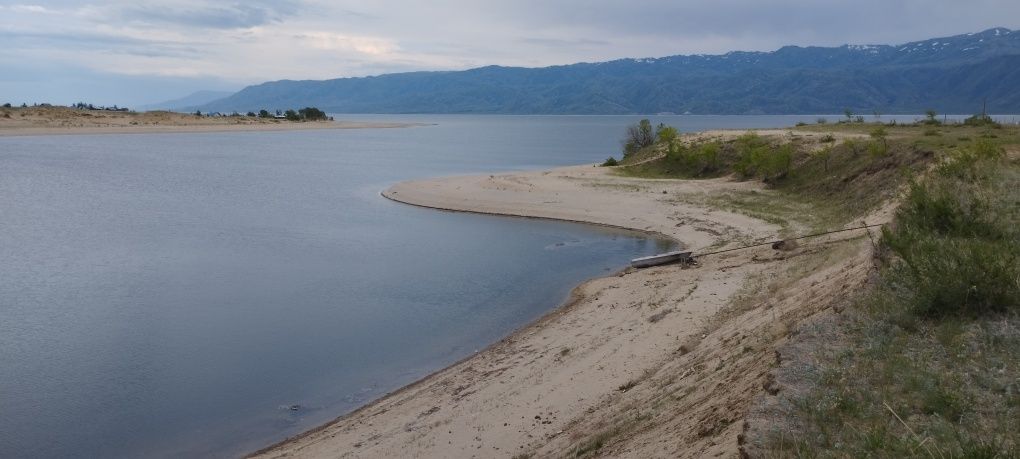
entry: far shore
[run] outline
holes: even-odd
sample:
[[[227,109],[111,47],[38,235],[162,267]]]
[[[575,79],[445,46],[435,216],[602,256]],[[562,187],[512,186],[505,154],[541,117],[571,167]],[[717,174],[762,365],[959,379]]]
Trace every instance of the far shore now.
[[[243,116],[202,116],[164,111],[146,112],[125,112],[98,110],[80,110],[64,107],[16,107],[12,108],[0,108],[0,137],[101,134],[193,133],[208,132],[235,132],[346,129],[404,128],[424,125],[420,123],[407,123],[376,121],[293,121]]]

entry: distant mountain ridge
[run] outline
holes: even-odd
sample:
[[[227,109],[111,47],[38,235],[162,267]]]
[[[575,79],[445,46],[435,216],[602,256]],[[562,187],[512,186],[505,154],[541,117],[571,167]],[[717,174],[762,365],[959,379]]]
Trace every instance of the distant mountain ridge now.
[[[980,109],[982,101],[987,98],[989,113],[1020,113],[1020,33],[1001,27],[980,32],[895,45],[845,45],[838,47],[810,47],[788,46],[769,52],[732,52],[720,55],[685,55],[532,68],[490,66],[461,71],[413,72],[366,77],[300,81],[284,80],[249,86],[228,97],[197,107],[204,111],[241,111],[315,106],[334,113],[488,113],[519,114],[616,114],[655,113],[734,114],[839,113],[848,108],[859,113],[919,113],[930,108],[945,113],[970,113]]]
[[[200,90],[180,98],[136,107],[137,110],[147,111],[158,110],[182,111],[185,109],[204,104],[224,98],[235,93],[227,91]]]

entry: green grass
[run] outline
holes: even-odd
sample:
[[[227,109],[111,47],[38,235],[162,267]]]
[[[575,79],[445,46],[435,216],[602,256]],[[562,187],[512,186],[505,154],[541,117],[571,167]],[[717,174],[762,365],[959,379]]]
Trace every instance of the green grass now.
[[[622,162],[617,172],[626,176],[665,179],[695,179],[731,176],[736,180],[758,180],[766,182],[768,193],[729,192],[711,196],[682,198],[688,201],[736,211],[788,228],[830,229],[851,224],[883,202],[896,197],[908,180],[923,173],[932,162],[980,143],[995,146],[1020,143],[1020,130],[1010,127],[946,125],[938,127],[948,136],[929,136],[924,134],[933,127],[925,125],[877,125],[873,123],[846,123],[797,127],[806,132],[826,132],[817,143],[797,137],[781,138],[746,135],[736,139],[682,145],[671,149],[663,145],[655,145],[635,153]],[[882,138],[844,140],[838,143],[833,133],[871,135],[880,130]]]
[[[780,457],[939,457],[965,458],[1020,457],[1020,327],[1020,162],[1003,158],[997,142],[975,142],[965,148],[947,152],[933,172],[912,184],[908,195],[883,238],[884,261],[874,287],[851,312],[843,341],[826,344],[834,357],[820,359],[822,371],[809,394],[794,399],[792,429],[775,433],[768,443],[770,455]]]

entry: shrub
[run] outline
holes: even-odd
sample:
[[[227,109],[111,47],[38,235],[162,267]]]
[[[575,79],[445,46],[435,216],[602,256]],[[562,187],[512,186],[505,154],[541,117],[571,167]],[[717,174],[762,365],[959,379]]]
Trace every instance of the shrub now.
[[[679,131],[674,127],[665,125],[660,123],[656,129],[655,138],[656,136],[657,141],[668,145],[672,144],[679,136]]]
[[[820,142],[825,143],[831,143],[835,141],[835,137],[831,134],[827,134],[820,138]]]
[[[641,119],[638,124],[629,126],[626,131],[626,135],[624,141],[624,155],[625,157],[636,152],[641,149],[652,145],[655,139],[649,119]]]
[[[733,167],[734,171],[742,177],[746,178],[759,175],[765,182],[771,182],[785,177],[789,172],[792,162],[794,149],[792,144],[785,144],[778,147],[773,147],[764,139],[752,132],[737,138],[737,145],[738,159]]]
[[[822,117],[821,117],[817,119],[817,124],[827,124],[828,120],[826,118]]]
[[[845,149],[851,152],[852,155],[856,156],[860,151],[861,143],[856,140],[852,139],[845,139],[842,144]]]
[[[925,114],[926,118],[920,124],[933,125],[935,126],[943,124],[937,119],[937,111],[928,109]]]
[[[991,189],[1002,189],[1001,193],[987,193],[990,182],[1008,180],[999,175],[998,161],[1003,154],[1001,149],[987,141],[978,141],[969,149],[959,151],[937,167],[934,174],[926,182],[912,184],[905,202],[897,214],[895,229],[882,231],[885,245],[900,258],[889,276],[891,289],[899,293],[915,315],[935,318],[957,315],[976,315],[1020,309],[1020,233],[1016,231],[1017,210],[1013,204],[1016,199],[1016,183],[994,184]]]
[[[965,119],[963,124],[970,126],[986,126],[997,127],[1001,128],[1001,125],[995,121],[989,116],[985,114],[977,114],[972,116]]]
[[[719,169],[719,154],[721,150],[721,145],[717,142],[707,142],[709,143],[702,144],[699,149],[699,161],[702,165],[703,172],[713,172]]]
[[[609,167],[618,166],[619,164],[617,160],[615,158],[611,156],[600,165],[603,167]]]
[[[867,149],[871,157],[876,157],[885,156],[888,152],[888,147],[881,143],[876,142],[868,143]]]

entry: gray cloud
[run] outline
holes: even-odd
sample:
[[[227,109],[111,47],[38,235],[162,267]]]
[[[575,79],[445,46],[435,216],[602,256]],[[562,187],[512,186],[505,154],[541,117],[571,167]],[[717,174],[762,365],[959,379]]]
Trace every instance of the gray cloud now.
[[[112,35],[95,32],[24,31],[14,32],[0,29],[0,40],[10,47],[25,51],[32,49],[59,49],[63,51],[83,50],[108,54],[122,54],[153,57],[175,57],[198,58],[205,53],[194,43],[185,44],[163,41],[142,39],[117,35]]]
[[[127,21],[136,21],[152,24],[175,25],[194,28],[208,28],[223,29],[255,27],[278,22],[298,11],[297,4],[290,2],[247,2],[243,3],[221,4],[202,6],[182,5],[178,6],[166,5],[134,5],[125,7],[119,11],[120,17]]]
[[[563,47],[567,46],[574,47],[583,47],[602,46],[609,45],[610,41],[581,38],[571,39],[545,38],[532,38],[523,38],[519,40],[520,42],[530,44],[552,47]]]
[[[130,86],[106,84],[110,81],[131,81],[130,88],[143,88],[148,80],[155,94],[159,88],[213,89],[279,79],[316,79],[377,74],[398,71],[457,69],[493,64],[535,66],[696,53],[716,54],[734,50],[771,50],[786,45],[890,44],[977,31],[997,26],[1020,29],[1020,3],[1015,0],[869,0],[843,1],[791,0],[717,0],[710,2],[687,0],[648,0],[638,3],[627,0],[433,0],[427,3],[403,0],[227,0],[152,0],[144,2],[125,0],[0,0],[0,65],[7,75],[18,74],[18,85],[0,83],[0,100],[31,93],[33,100],[45,100],[48,94],[80,94],[85,87],[109,98],[102,103],[133,103],[128,94],[142,94],[143,90],[123,91],[125,99],[117,100],[117,91]],[[70,70],[82,76],[72,79],[60,74]]]

